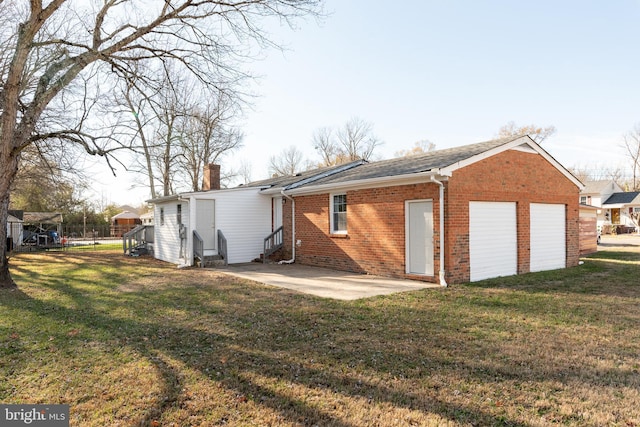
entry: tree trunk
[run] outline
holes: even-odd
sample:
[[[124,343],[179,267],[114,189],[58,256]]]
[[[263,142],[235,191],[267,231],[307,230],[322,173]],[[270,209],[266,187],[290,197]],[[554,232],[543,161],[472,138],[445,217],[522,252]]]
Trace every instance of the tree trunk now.
[[[0,288],[15,288],[16,285],[11,276],[9,269],[8,251],[7,248],[8,212],[10,197],[10,189],[17,172],[17,160],[9,154],[8,158],[5,156],[6,150],[0,158],[0,170],[2,170],[0,177],[1,184],[0,187]]]

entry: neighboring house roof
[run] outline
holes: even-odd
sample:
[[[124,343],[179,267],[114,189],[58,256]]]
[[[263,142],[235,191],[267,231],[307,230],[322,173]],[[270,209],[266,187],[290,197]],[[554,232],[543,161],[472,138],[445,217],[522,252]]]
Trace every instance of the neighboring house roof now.
[[[601,194],[607,190],[611,190],[620,189],[614,181],[610,180],[600,180],[596,181],[589,181],[585,182],[585,186],[581,192],[581,194]]]
[[[618,192],[613,194],[603,203],[603,207],[610,207],[617,206],[621,207],[624,205],[640,205],[640,192]]]
[[[23,220],[15,216],[10,213],[9,214],[7,218],[7,222],[10,223],[22,223],[23,221]]]
[[[112,220],[119,219],[139,219],[140,217],[137,213],[128,211],[124,211],[114,216],[110,219]]]
[[[24,212],[23,219],[24,223],[55,224],[60,224],[64,221],[61,213],[41,212]]]
[[[154,217],[154,213],[153,211],[149,211],[149,212],[144,213],[141,215],[140,216],[141,219],[145,219],[149,218],[153,219]]]
[[[10,215],[23,222],[24,212],[23,210],[8,210],[9,215]]]
[[[596,210],[600,209],[599,207],[582,203],[580,203],[579,206],[580,209]]]
[[[129,205],[122,205],[118,207],[121,211],[126,212],[130,212],[134,213],[139,214],[139,210],[136,208]]]

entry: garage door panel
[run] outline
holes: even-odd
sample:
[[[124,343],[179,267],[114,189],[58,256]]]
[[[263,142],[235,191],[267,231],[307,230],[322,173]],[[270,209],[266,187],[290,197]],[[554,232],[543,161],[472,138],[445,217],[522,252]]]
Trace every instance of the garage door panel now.
[[[563,268],[566,267],[566,220],[565,205],[561,204],[530,204],[530,272],[541,271]]]
[[[496,277],[517,274],[517,227],[516,202],[469,202],[469,241],[470,263],[470,281],[476,281]]]

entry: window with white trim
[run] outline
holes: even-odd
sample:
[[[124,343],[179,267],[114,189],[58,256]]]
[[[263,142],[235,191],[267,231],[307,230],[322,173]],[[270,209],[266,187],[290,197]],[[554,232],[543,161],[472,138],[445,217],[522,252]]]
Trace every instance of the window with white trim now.
[[[347,198],[346,194],[335,194],[331,196],[331,234],[347,234]]]

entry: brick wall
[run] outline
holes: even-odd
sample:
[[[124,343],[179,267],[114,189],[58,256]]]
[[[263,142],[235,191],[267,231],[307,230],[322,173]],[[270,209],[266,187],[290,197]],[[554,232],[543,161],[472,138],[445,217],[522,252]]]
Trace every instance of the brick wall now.
[[[508,201],[517,203],[518,267],[518,274],[529,272],[530,251],[529,216],[531,203],[543,203],[564,204],[566,208],[566,234],[567,266],[576,266],[579,260],[578,211],[579,189],[540,155],[510,150],[458,170],[453,175],[447,184],[445,198],[447,202],[445,209],[446,223],[445,239],[446,238],[445,266],[448,282],[453,283],[467,282],[470,277],[468,242],[469,236],[469,223],[468,218],[470,201]]]
[[[341,270],[395,277],[405,277],[405,200],[426,199],[433,199],[435,213],[438,208],[438,186],[430,183],[351,191],[347,191],[347,235],[331,235],[330,230],[330,194],[325,194],[296,197],[296,239],[301,243],[296,249],[296,261],[303,264],[329,267]],[[288,208],[284,213],[285,244],[288,250],[291,246],[290,221],[291,213]],[[439,227],[437,215],[434,214],[435,240],[439,239],[438,233]],[[436,246],[436,258],[440,257]]]
[[[405,200],[433,199],[434,241],[434,277],[411,277],[436,282],[439,268],[439,186],[425,180],[424,184],[407,185],[370,189],[347,191],[347,235],[330,235],[330,197],[329,193],[296,197],[296,238],[300,243],[296,248],[296,261],[302,264],[324,266],[341,270],[395,277],[407,277],[405,268]],[[445,236],[446,242],[445,267],[449,284],[469,281],[469,201],[517,201],[519,251],[518,256],[518,273],[529,272],[529,203],[558,203],[567,205],[567,266],[577,265],[579,255],[578,224],[578,188],[539,155],[517,151],[507,151],[456,171],[446,184],[445,197]],[[291,255],[291,205],[289,200],[283,208],[284,239],[286,255]]]

